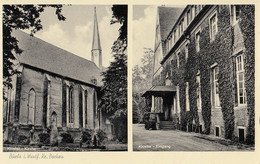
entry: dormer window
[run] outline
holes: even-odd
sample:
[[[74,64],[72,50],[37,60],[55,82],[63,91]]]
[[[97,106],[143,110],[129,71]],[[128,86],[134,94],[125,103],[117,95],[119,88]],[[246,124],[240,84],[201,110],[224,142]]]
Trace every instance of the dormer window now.
[[[177,34],[175,29],[174,31],[174,43],[176,43],[177,38]]]
[[[190,10],[188,10],[187,13],[187,26],[188,26],[191,20],[190,14]]]
[[[182,35],[184,27],[184,19],[182,19],[179,24],[179,37]]]
[[[97,85],[97,79],[93,78],[92,77],[91,82],[92,84]]]

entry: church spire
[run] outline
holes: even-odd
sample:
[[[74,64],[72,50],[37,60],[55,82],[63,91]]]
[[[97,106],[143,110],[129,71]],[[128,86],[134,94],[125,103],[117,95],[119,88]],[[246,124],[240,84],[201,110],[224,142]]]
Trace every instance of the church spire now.
[[[96,7],[94,7],[94,20],[93,33],[92,50],[91,49],[92,56],[92,60],[102,71],[102,51],[100,41],[100,39],[98,25],[96,10]]]

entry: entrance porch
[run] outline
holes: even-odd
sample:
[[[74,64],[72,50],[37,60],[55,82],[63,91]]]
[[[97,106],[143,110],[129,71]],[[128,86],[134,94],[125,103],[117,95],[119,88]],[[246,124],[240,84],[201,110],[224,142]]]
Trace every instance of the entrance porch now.
[[[175,86],[154,86],[151,88],[142,95],[142,96],[147,98],[145,99],[151,99],[150,119],[156,121],[156,129],[179,129],[180,118],[180,114],[178,110],[177,109],[177,101],[176,90]]]

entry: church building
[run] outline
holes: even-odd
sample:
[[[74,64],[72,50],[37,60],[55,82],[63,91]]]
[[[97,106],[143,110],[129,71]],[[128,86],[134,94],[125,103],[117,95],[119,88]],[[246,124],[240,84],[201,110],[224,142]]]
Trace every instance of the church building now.
[[[32,37],[27,33],[20,31],[13,31],[13,34],[19,42],[19,47],[23,50],[22,54],[17,55],[16,68],[19,73],[14,75],[12,79],[13,86],[12,89],[6,90],[8,100],[4,101],[3,114],[3,119],[4,141],[17,142],[18,135],[29,136],[30,130],[34,130],[35,141],[37,140],[38,134],[54,127],[58,128],[58,133],[68,132],[72,135],[74,139],[80,139],[82,131],[86,129],[98,130],[102,130],[107,133],[108,138],[112,139],[112,126],[109,120],[103,117],[101,112],[98,108],[101,94],[100,91],[102,84],[102,80],[101,73],[103,68],[102,63],[102,52],[98,27],[97,15],[95,8],[92,48],[91,52],[86,52],[91,54],[91,61],[87,60],[44,41],[36,37]]]

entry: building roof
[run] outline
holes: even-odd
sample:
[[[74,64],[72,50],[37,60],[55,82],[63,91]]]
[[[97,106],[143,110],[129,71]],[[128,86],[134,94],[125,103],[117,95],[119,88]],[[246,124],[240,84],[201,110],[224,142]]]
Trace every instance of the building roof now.
[[[176,90],[175,86],[154,86],[152,87],[143,94],[142,97],[146,97],[152,95],[159,96],[163,96],[167,94],[172,94],[176,92]]]
[[[162,40],[165,40],[167,37],[169,33],[178,19],[183,10],[183,8],[169,7],[158,7],[159,18],[160,28],[161,36]]]
[[[97,67],[95,63],[86,59],[79,57],[74,54],[55,46],[40,39],[36,37],[33,37],[26,33],[18,30],[12,32],[12,34],[16,37],[19,42],[19,46],[23,51],[21,55],[17,55],[18,61],[23,64],[29,65],[43,70],[63,76],[69,78],[93,85],[96,85],[92,83],[93,78],[97,80],[97,87],[102,85],[101,79],[102,79],[100,74],[101,70]]]
[[[159,22],[160,26],[161,40],[164,41],[167,37],[170,32],[178,19],[183,10],[183,8],[171,7],[158,7]],[[166,46],[164,42],[162,42],[163,55],[164,54],[166,53]]]

